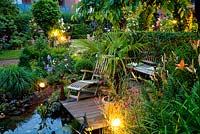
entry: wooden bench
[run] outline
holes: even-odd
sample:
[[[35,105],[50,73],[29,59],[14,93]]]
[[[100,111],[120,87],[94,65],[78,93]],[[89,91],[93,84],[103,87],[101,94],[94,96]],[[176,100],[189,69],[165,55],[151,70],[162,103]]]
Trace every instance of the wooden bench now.
[[[135,71],[136,75],[141,75],[139,76],[143,75],[145,77],[155,76],[157,72],[157,66],[160,60],[160,56],[148,55],[145,56],[141,58],[140,59],[136,57],[137,58],[131,58],[133,59],[132,66],[129,65],[129,68],[133,68],[133,74]]]

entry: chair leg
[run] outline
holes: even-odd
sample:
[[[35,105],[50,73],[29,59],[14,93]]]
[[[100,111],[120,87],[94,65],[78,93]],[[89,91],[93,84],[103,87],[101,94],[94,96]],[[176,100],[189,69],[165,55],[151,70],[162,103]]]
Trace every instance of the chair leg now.
[[[77,97],[77,101],[79,101],[80,97],[80,91],[78,91]]]
[[[71,92],[70,88],[68,92],[67,99],[71,98],[70,97]]]

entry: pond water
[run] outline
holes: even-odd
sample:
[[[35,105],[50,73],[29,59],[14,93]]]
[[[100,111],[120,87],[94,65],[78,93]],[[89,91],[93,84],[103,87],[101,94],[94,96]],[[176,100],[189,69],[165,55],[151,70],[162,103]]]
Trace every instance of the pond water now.
[[[59,117],[54,119],[50,118],[43,120],[41,118],[36,109],[32,112],[21,116],[12,117],[5,119],[1,119],[0,122],[0,133],[3,134],[71,134],[71,127],[65,121],[65,117]]]

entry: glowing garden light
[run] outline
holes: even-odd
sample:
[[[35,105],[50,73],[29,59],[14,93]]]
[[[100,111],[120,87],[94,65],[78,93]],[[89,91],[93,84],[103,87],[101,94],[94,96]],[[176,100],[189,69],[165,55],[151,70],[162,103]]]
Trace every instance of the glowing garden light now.
[[[58,30],[54,30],[53,32],[53,36],[56,37],[58,36]]]
[[[40,88],[44,88],[45,87],[45,83],[44,82],[40,82],[39,85]]]
[[[178,22],[175,20],[173,20],[172,23],[175,24]]]
[[[67,41],[66,37],[63,35],[62,35],[58,37],[58,42],[62,44],[62,43],[66,43]]]
[[[111,124],[113,128],[114,127],[119,127],[121,123],[120,119],[118,118],[114,118],[116,119],[113,119]]]

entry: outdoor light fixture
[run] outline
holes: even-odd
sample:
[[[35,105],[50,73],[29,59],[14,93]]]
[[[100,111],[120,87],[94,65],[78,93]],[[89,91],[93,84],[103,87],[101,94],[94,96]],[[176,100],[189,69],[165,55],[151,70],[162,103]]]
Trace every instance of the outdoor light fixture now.
[[[113,118],[111,125],[114,127],[119,127],[121,123],[120,119],[119,118],[115,118],[114,120]]]
[[[45,87],[45,83],[44,82],[40,82],[39,85],[40,88],[44,88]]]

